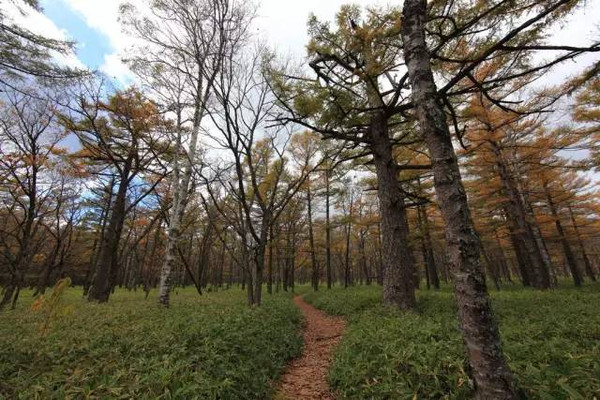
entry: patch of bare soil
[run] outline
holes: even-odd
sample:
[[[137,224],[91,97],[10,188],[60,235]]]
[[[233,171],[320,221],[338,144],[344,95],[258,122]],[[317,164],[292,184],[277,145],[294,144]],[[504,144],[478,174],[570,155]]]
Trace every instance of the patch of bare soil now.
[[[285,373],[282,377],[279,390],[275,398],[290,400],[301,399],[318,400],[333,400],[334,396],[331,392],[327,380],[327,375],[333,356],[334,351],[341,338],[345,328],[345,322],[343,318],[330,316],[312,306],[304,301],[302,296],[297,296],[294,301],[304,314],[305,322],[303,335],[304,339],[304,347],[302,355],[290,363]]]

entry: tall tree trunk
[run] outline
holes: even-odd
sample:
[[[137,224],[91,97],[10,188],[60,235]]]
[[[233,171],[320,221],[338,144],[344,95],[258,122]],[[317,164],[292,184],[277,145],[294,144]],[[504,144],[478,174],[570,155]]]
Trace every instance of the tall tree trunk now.
[[[312,199],[310,185],[310,181],[311,180],[307,179],[307,209],[308,215],[309,241],[311,257],[312,275],[312,286],[315,291],[318,291],[319,281],[319,272],[316,257],[316,253],[315,248],[313,227],[312,214]]]
[[[579,228],[577,223],[571,206],[568,207],[571,220],[576,236],[580,250],[584,263],[586,274],[594,283],[596,281],[596,277],[589,258],[587,253],[580,233]]]
[[[508,229],[511,242],[515,255],[516,261],[519,271],[521,279],[523,286],[527,287],[531,286],[530,271],[528,267],[528,256],[527,251],[523,248],[523,244],[512,223],[509,223]]]
[[[481,244],[474,228],[458,164],[446,118],[435,84],[425,38],[425,24],[427,17],[426,0],[406,0],[403,9],[401,34],[403,39],[405,59],[412,88],[412,101],[416,108],[420,129],[431,156],[435,189],[446,227],[446,236],[454,285],[454,292],[459,311],[459,322],[473,374],[477,399],[519,399],[512,376],[501,349],[498,327],[493,314],[480,262]]]
[[[376,240],[377,238],[377,284],[383,287],[383,250],[382,239],[381,220],[378,223],[378,230]]]
[[[578,268],[576,260],[566,236],[555,205],[548,187],[545,182],[544,188],[549,208],[555,222],[555,226],[561,243],[563,247],[565,257],[571,273],[575,286],[579,288],[582,284],[582,278]]]
[[[185,152],[185,168],[180,181],[179,168],[179,153],[183,148],[181,141],[181,128],[177,134],[176,153],[174,164],[173,182],[172,187],[174,192],[173,203],[171,210],[165,252],[165,259],[161,271],[160,278],[158,303],[166,307],[169,307],[169,296],[171,288],[171,271],[175,268],[177,247],[181,237],[180,227],[183,220],[193,169],[193,163],[195,158],[200,127],[204,112],[204,102],[197,96],[194,113],[192,133],[190,139],[190,145],[189,150]],[[181,117],[179,112],[177,126],[181,127],[180,117]]]
[[[267,269],[268,267],[267,286],[267,293],[272,295],[273,277],[273,259],[274,253],[273,255],[274,249],[273,250],[274,243],[273,228],[271,225],[269,233],[269,241],[268,248],[269,252]]]
[[[267,236],[266,229],[261,229],[264,231],[261,235],[261,242],[257,246],[254,265],[255,269],[253,276],[254,280],[253,285],[254,290],[253,305],[260,306],[262,301],[262,292],[263,274],[264,268],[267,243]]]
[[[527,224],[530,228],[541,257],[542,264],[542,268],[541,272],[544,285],[547,281],[547,287],[543,288],[548,288],[556,284],[556,276],[551,262],[551,258],[549,252],[542,234],[541,229],[535,218],[535,213],[527,193],[527,189],[523,187],[521,180],[517,179],[518,191],[521,195],[523,203],[525,207],[527,219]],[[516,176],[519,176],[518,171]]]
[[[330,212],[330,169],[328,164],[325,173],[325,185],[326,207],[326,219],[325,223],[326,239],[326,269],[327,289],[332,289],[332,276],[331,253],[331,235]]]
[[[498,235],[497,231],[494,231],[494,234],[496,242],[498,249],[499,260],[500,262],[502,272],[504,276],[504,277],[508,282],[513,283],[510,272],[507,260],[502,244]]]
[[[524,251],[522,255],[527,257],[527,262],[520,264],[521,268],[526,267],[522,277],[528,276],[527,280],[530,284],[539,289],[545,289],[550,287],[550,281],[548,272],[545,268],[544,260],[540,248],[539,244],[536,240],[531,224],[527,222],[530,218],[527,212],[525,205],[514,180],[510,174],[500,148],[493,140],[489,140],[488,144],[495,157],[495,161],[498,169],[498,173],[508,200],[505,207],[507,217],[512,227],[512,231],[518,246]]]
[[[371,278],[370,273],[368,269],[368,265],[366,251],[366,242],[365,238],[366,232],[362,231],[358,234],[360,235],[358,242],[359,261],[360,265],[360,269],[364,277],[366,286],[371,284]]]
[[[36,155],[33,153],[33,162],[32,175],[29,184],[27,198],[28,196],[28,206],[25,216],[19,250],[12,264],[11,278],[7,287],[5,288],[3,296],[0,302],[0,311],[10,303],[13,310],[16,306],[17,300],[19,295],[25,272],[31,263],[33,256],[31,248],[31,244],[34,234],[34,221],[36,216],[37,200],[37,174],[38,168],[35,161]]]
[[[114,203],[111,208],[110,215],[106,229],[102,239],[101,245],[96,265],[96,269],[92,284],[88,292],[88,301],[107,302],[109,298],[111,290],[111,275],[117,267],[115,263],[118,252],[120,239],[125,217],[125,210],[126,196],[130,175],[132,158],[124,165]]]
[[[344,270],[344,287],[347,288],[350,284],[350,271],[351,267],[350,250],[351,223],[349,222],[345,228],[346,234],[345,247]]]
[[[426,274],[428,281],[428,289],[430,283],[436,290],[440,288],[440,283],[436,265],[431,237],[429,230],[429,222],[425,207],[421,204],[418,208],[418,214],[422,238],[422,248]]]
[[[383,296],[385,304],[407,310],[413,309],[416,305],[415,291],[413,279],[414,275],[414,265],[408,238],[409,230],[406,217],[405,200],[398,181],[397,166],[393,158],[392,149],[388,131],[387,121],[384,115],[379,112],[371,117],[369,136],[377,178],[381,220],[383,271]]]

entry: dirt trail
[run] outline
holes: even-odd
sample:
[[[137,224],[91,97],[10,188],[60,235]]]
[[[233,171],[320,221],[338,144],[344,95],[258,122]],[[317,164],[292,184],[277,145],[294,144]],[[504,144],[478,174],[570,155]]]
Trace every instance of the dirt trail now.
[[[300,308],[305,318],[305,325],[303,334],[304,340],[304,347],[302,355],[298,358],[291,362],[281,379],[280,387],[275,399],[297,400],[295,399],[323,400],[334,399],[327,382],[327,374],[332,360],[335,347],[340,341],[345,328],[345,322],[342,318],[329,316],[305,302],[301,296],[296,296],[293,301]]]

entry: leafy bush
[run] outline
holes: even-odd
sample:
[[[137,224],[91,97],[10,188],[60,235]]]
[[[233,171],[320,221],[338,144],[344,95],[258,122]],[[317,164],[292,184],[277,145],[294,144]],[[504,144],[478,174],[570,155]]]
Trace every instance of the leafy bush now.
[[[445,288],[438,292],[419,291],[419,310],[413,313],[394,312],[381,306],[381,290],[376,287],[357,287],[346,290],[339,288],[306,295],[306,300],[329,313],[347,316],[350,322],[343,340],[336,354],[329,378],[331,385],[343,398],[364,399],[456,399],[469,398],[472,393],[472,385],[468,376],[468,368],[457,323],[456,312],[450,288]],[[505,353],[519,384],[532,399],[590,399],[600,395],[600,285],[594,283],[581,289],[565,288],[543,292],[512,287],[492,294],[493,305],[499,320]]]
[[[286,362],[300,353],[302,344],[301,333],[302,316],[289,297],[282,295],[265,296],[264,305],[258,309],[245,306],[245,293],[238,290],[215,292],[200,297],[192,290],[180,290],[174,295],[171,309],[159,308],[152,299],[144,300],[143,293],[117,291],[108,304],[92,304],[82,299],[80,290],[70,289],[65,292],[63,302],[73,306],[73,312],[53,321],[48,335],[41,339],[36,328],[40,317],[29,311],[25,302],[16,310],[0,314],[0,397],[29,399],[80,398],[245,399],[266,398],[272,394],[272,381],[277,378]]]

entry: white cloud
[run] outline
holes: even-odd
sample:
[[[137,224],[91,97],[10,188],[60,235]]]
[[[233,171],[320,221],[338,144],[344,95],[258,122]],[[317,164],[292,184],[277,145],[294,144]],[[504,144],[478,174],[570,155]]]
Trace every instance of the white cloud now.
[[[104,63],[98,69],[106,74],[106,75],[119,81],[121,84],[126,85],[132,82],[135,78],[133,74],[125,64],[121,60],[119,54],[114,53],[110,54],[106,54],[104,58]]]
[[[123,0],[105,0],[101,1],[81,0],[60,0],[67,6],[82,17],[87,26],[97,31],[107,38],[113,51],[104,55],[104,63],[97,68],[113,79],[114,78],[124,85],[129,84],[135,80],[135,76],[121,60],[121,56],[125,53],[127,48],[131,46],[135,40],[123,32],[119,19],[119,8]]]
[[[308,42],[307,25],[309,15],[313,13],[322,21],[332,21],[342,5],[351,3],[363,6],[372,6],[385,7],[390,5],[397,6],[398,2],[379,0],[306,0],[298,1],[262,0],[258,12],[257,24],[259,33],[263,37],[280,52],[287,55],[298,57],[306,56],[305,47]]]
[[[111,46],[116,50],[122,50],[130,43],[130,39],[121,31],[121,25],[118,20],[119,14],[119,7],[123,0],[105,0],[101,1],[83,0],[61,0],[71,9],[82,16],[87,25],[91,28],[96,30],[109,38]]]

